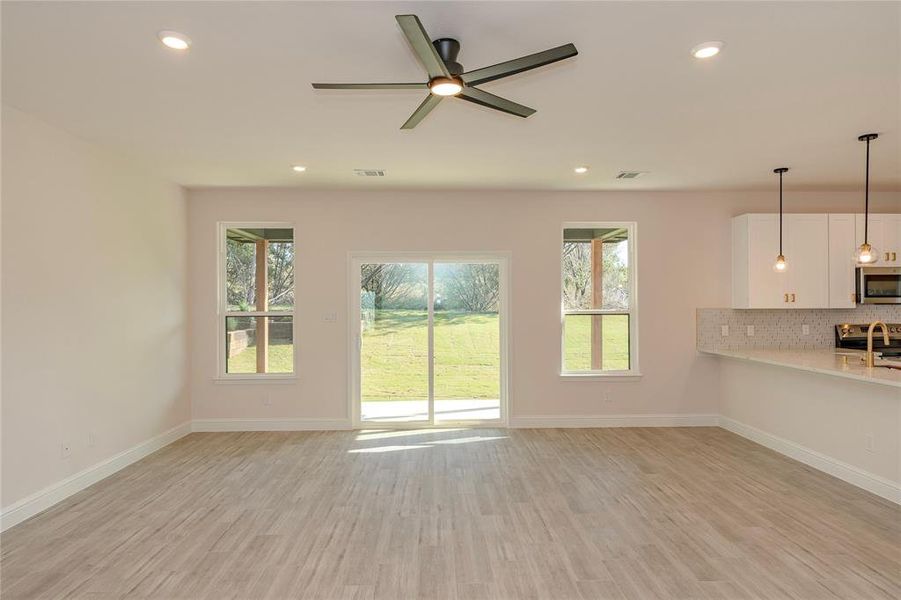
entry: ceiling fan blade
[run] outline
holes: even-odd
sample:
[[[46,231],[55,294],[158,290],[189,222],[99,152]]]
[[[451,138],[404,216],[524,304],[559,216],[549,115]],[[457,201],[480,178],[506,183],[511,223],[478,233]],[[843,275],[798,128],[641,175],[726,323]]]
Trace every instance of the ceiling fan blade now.
[[[525,118],[535,113],[536,110],[495,95],[484,91],[478,88],[466,86],[456,97],[510,114]]]
[[[411,129],[417,126],[442,99],[444,97],[436,95],[429,94],[425,99],[402,126],[401,129]]]
[[[565,45],[490,66],[463,73],[460,77],[466,84],[471,86],[495,80],[559,61],[577,55],[578,51],[574,45],[570,43]]]
[[[430,78],[451,76],[445,64],[437,52],[421,23],[416,15],[397,15],[396,19],[415,52],[426,69]]]
[[[368,89],[385,89],[390,90],[395,89],[399,90],[416,89],[428,89],[428,84],[424,83],[312,83],[313,89],[334,89],[345,90]]]

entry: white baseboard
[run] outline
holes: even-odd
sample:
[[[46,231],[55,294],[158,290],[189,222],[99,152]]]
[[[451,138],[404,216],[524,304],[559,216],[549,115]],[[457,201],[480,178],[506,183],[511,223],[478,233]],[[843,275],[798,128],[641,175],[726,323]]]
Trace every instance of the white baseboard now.
[[[892,481],[793,442],[724,416],[719,416],[719,423],[721,427],[736,434],[835,477],[893,502],[901,505],[901,484]]]
[[[192,426],[192,432],[229,432],[252,431],[307,431],[330,430],[348,430],[352,428],[349,420],[318,418],[277,418],[273,419],[194,419]]]
[[[674,427],[715,426],[719,424],[718,415],[712,414],[629,414],[625,415],[556,416],[530,416],[514,417],[510,419],[509,427],[520,428],[593,428],[616,427]]]
[[[153,453],[191,432],[191,422],[188,421],[107,459],[85,469],[69,477],[31,495],[9,506],[0,513],[0,531],[3,531],[49,508],[55,504]]]

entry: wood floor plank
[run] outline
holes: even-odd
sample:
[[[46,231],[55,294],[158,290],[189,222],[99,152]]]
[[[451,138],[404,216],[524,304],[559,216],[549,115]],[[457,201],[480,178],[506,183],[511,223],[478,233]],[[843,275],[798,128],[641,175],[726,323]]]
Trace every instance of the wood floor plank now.
[[[0,594],[4,598],[194,598],[370,600],[586,599],[892,599],[901,597],[901,508],[718,428],[678,428],[503,430],[458,428],[453,430],[334,432],[268,432],[192,434],[4,533],[0,545]]]

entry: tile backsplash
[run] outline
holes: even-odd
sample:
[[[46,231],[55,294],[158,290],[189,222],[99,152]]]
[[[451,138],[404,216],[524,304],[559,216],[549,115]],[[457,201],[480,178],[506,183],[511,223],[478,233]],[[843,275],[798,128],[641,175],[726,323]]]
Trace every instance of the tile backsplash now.
[[[866,323],[875,320],[897,323],[901,322],[901,305],[862,305],[853,309],[777,309],[771,310],[707,308],[697,310],[697,347],[704,350],[751,348],[813,348],[834,346],[834,325],[838,323]],[[728,326],[728,336],[722,336],[722,326]],[[753,327],[753,336],[748,335],[748,326]],[[808,333],[804,334],[804,325],[808,325]]]

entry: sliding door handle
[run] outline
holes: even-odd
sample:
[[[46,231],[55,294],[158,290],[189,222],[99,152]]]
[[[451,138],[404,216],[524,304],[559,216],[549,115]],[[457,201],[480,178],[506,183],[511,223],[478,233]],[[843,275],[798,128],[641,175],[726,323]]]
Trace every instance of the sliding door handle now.
[[[796,302],[796,296],[793,292],[791,295],[791,302],[794,303]]]

